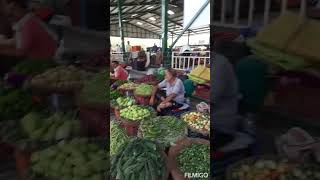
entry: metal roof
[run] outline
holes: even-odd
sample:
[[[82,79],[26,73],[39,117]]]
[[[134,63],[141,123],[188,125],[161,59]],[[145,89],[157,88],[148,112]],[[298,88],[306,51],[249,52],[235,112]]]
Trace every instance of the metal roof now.
[[[128,24],[133,25],[140,28],[145,31],[152,32],[156,34],[160,37],[162,33],[161,22],[161,0],[123,0],[122,7],[122,16],[123,16],[122,20],[124,25]],[[175,13],[173,14],[168,14],[168,36],[177,36],[183,29],[183,8],[184,0],[168,0],[169,4],[167,8]],[[118,24],[118,13],[117,0],[110,0],[110,22],[111,26]],[[191,30],[190,35],[197,33],[209,32],[209,26],[203,28],[195,29]]]

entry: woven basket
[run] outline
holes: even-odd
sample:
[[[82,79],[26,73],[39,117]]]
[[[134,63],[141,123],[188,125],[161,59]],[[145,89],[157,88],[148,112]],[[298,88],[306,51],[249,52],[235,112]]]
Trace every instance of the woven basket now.
[[[134,96],[134,89],[126,89],[118,88],[118,89],[122,95],[127,96]]]
[[[253,164],[258,160],[272,160],[277,161],[281,160],[281,158],[273,155],[264,155],[262,156],[256,156],[244,159],[233,164],[228,167],[225,174],[226,180],[237,180],[233,178],[232,179],[232,174],[235,170],[243,165],[248,164]]]
[[[149,105],[150,100],[151,96],[150,95],[146,96],[142,95],[137,95],[139,94],[134,93],[134,97],[136,102],[138,103],[136,104],[145,105],[145,106]]]
[[[140,121],[132,121],[121,118],[121,124],[122,126],[125,130],[128,136],[137,136],[139,127],[140,125]]]
[[[210,131],[201,130],[193,128],[192,126],[188,125],[188,128],[192,131],[200,134],[206,136],[210,136]],[[197,112],[195,111],[191,111],[183,113],[180,117],[181,117],[181,120],[183,120],[183,116],[192,112]],[[210,118],[210,115],[205,113],[202,113],[209,116]]]
[[[108,136],[109,128],[109,119],[108,121],[109,114],[109,110],[106,108],[102,109],[98,108],[94,108],[83,106],[78,109],[80,109],[79,114],[80,114],[79,118],[81,122],[83,129],[86,129],[89,135],[92,136],[99,136],[106,137]]]
[[[121,117],[120,116],[120,109],[116,108],[114,108],[115,119],[118,121],[120,121]]]
[[[209,146],[210,144],[210,142],[206,140],[202,139],[194,138],[184,138],[177,141],[175,146],[170,147],[168,155],[168,160],[169,169],[171,170],[171,174],[174,180],[187,180],[189,179],[184,177],[184,173],[178,168],[178,164],[176,160],[177,157],[182,149],[189,146],[193,144],[205,144]],[[210,156],[210,154],[207,155]]]

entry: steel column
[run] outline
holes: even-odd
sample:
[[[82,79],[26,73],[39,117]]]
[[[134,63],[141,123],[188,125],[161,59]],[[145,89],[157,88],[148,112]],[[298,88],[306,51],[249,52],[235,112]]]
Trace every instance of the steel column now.
[[[121,41],[122,51],[125,56],[125,50],[124,35],[123,31],[122,16],[122,1],[124,0],[117,0],[118,6],[118,14],[119,28]]]
[[[207,0],[195,15],[183,30],[179,35],[175,41],[173,43],[170,48],[174,47],[174,46],[181,37],[191,26],[194,22],[201,14],[205,8],[209,5],[210,1],[211,0]]]
[[[168,63],[170,66],[170,59],[168,57],[168,45],[167,47],[168,39],[168,5],[168,0],[161,0],[161,6],[162,4],[161,10],[162,28],[162,48],[163,58],[164,66],[168,66]]]
[[[186,45],[189,45],[190,31],[188,31],[188,32],[188,40],[187,38],[188,42],[187,40],[188,44]]]

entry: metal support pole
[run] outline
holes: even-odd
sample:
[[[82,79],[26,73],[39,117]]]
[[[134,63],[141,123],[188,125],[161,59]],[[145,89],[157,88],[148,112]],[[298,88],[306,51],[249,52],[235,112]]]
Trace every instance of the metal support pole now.
[[[170,61],[168,58],[168,48],[167,44],[168,38],[168,13],[167,15],[168,9],[168,0],[161,0],[162,4],[162,14],[161,12],[162,20],[162,48],[163,58],[164,66],[168,66],[169,63],[169,66],[171,62]]]
[[[172,39],[171,43],[173,43],[173,38],[174,36],[172,32],[171,34],[171,41]]]
[[[187,45],[189,46],[189,41],[190,35],[190,31],[188,31],[188,41]]]
[[[118,0],[117,5],[118,3],[118,15],[119,27],[120,33],[121,43],[122,51],[125,58],[125,50],[124,35],[123,31],[122,16],[122,1],[124,0]]]
[[[183,30],[179,35],[175,41],[173,43],[170,48],[172,48],[177,42],[181,37],[191,26],[194,22],[201,14],[205,8],[209,5],[210,1],[211,0],[207,0],[195,15]]]

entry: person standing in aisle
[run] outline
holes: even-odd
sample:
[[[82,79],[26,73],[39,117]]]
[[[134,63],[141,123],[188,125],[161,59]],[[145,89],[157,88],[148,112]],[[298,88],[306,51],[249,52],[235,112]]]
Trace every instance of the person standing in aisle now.
[[[119,53],[121,52],[121,48],[119,44],[117,44],[116,47],[116,52],[120,52]]]
[[[156,53],[158,49],[157,45],[154,43],[154,46],[152,48],[152,52]]]
[[[126,52],[131,52],[131,46],[129,41],[127,41]]]

